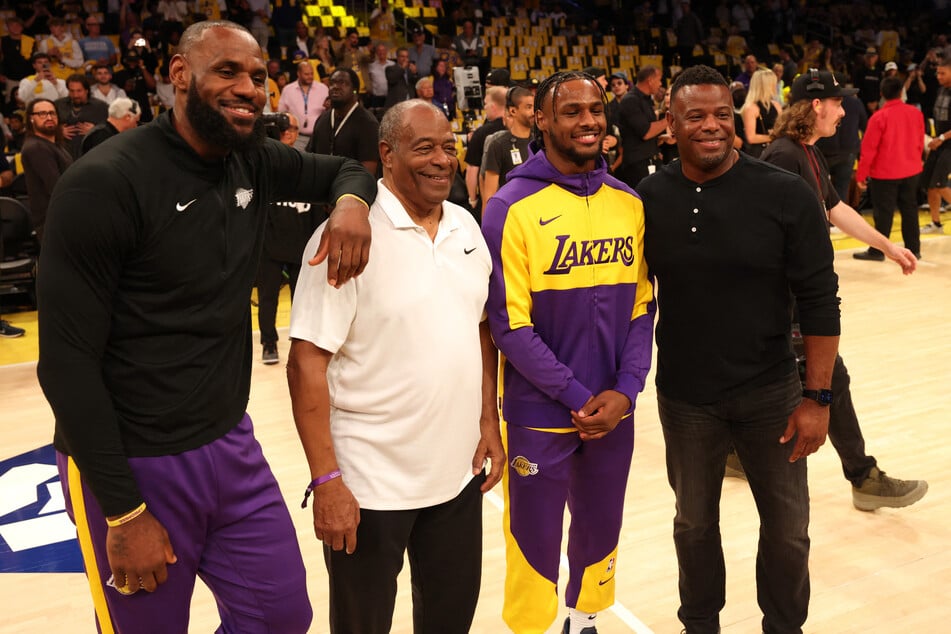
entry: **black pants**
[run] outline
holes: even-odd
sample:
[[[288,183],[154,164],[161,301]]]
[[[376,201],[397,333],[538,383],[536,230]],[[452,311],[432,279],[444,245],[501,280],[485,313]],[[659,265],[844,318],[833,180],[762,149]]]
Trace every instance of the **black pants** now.
[[[291,263],[283,262],[269,258],[266,254],[262,254],[258,271],[258,321],[262,345],[277,344],[278,336],[276,329],[276,314],[279,300],[280,290],[284,277],[284,272],[287,271],[292,297],[295,288],[301,267],[301,262]]]
[[[474,478],[456,498],[432,507],[402,511],[378,511],[361,509],[356,551],[350,555],[324,547],[324,557],[329,576],[330,630],[332,634],[385,634],[390,632],[397,588],[397,579],[407,550],[410,564],[413,604],[413,627],[415,634],[460,633],[469,631],[477,603],[481,581],[482,543],[482,495],[479,488],[485,480],[484,474]]]
[[[830,411],[828,434],[829,439],[839,456],[845,478],[855,486],[860,486],[868,476],[871,469],[877,466],[876,459],[866,453],[864,438],[851,397],[850,386],[851,379],[841,356],[837,355],[834,364],[830,387],[834,395]],[[794,349],[797,357],[804,358],[805,350],[801,339],[794,339]]]
[[[640,181],[649,175],[649,167],[652,163],[651,158],[647,158],[638,160],[624,161],[619,167],[615,175],[617,178],[632,188],[636,188]]]
[[[920,253],[920,235],[917,198],[918,174],[907,178],[899,179],[871,179],[869,188],[873,209],[873,217],[876,230],[886,236],[890,236],[895,208],[899,210],[901,221],[901,230],[904,246],[916,254]],[[881,252],[870,247],[871,252]]]

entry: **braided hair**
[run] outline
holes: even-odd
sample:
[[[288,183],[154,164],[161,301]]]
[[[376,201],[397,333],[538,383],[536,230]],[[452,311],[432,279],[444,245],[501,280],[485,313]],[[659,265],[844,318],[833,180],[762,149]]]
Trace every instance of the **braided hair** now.
[[[546,99],[550,96],[553,118],[556,118],[556,101],[558,90],[562,84],[570,81],[581,80],[589,81],[597,87],[603,104],[607,105],[607,97],[604,89],[595,77],[581,71],[561,71],[544,79],[538,87],[535,95],[534,108],[536,112],[543,109]],[[532,140],[540,148],[544,148],[544,140],[541,131],[533,123],[532,134]]]

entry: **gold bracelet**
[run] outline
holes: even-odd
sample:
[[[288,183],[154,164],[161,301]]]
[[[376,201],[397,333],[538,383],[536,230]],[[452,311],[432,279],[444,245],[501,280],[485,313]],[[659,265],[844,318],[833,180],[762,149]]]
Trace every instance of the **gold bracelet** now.
[[[341,199],[346,198],[352,198],[359,201],[369,209],[369,204],[364,200],[360,197],[354,194],[349,193],[345,193],[338,197],[335,204],[339,203]]]
[[[119,516],[118,518],[112,519],[107,518],[106,521],[108,527],[117,527],[132,521],[141,515],[146,511],[146,505],[143,501],[139,506],[123,515]]]

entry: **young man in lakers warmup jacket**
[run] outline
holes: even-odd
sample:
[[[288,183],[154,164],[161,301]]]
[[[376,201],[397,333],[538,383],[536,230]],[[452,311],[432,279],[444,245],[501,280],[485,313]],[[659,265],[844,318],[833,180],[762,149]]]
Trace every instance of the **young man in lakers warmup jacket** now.
[[[565,501],[572,515],[568,544],[569,574],[565,600],[571,612],[563,631],[593,633],[596,613],[613,605],[615,568],[624,494],[634,444],[633,407],[650,365],[653,310],[652,292],[643,258],[643,208],[632,189],[610,176],[600,153],[606,127],[604,90],[587,74],[567,72],[554,75],[539,86],[535,101],[536,153],[509,174],[509,180],[487,204],[482,229],[494,261],[487,310],[494,341],[504,356],[502,411],[509,466],[503,477],[506,499],[507,570],[503,618],[516,633],[545,631],[557,613],[557,580]]]

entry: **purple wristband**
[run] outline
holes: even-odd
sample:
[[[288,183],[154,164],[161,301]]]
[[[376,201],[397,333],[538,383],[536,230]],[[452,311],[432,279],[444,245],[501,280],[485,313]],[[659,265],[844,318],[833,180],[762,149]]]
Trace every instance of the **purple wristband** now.
[[[301,506],[301,508],[306,508],[308,498],[316,487],[339,477],[342,475],[339,469],[332,471],[315,479],[307,486]]]

